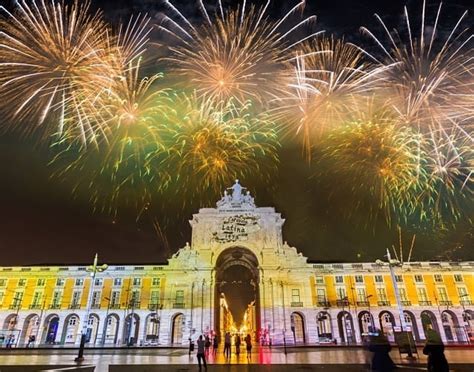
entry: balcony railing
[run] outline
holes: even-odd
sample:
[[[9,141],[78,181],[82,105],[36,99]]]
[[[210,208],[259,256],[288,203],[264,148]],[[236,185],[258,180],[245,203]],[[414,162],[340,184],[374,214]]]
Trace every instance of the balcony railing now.
[[[173,308],[178,309],[183,309],[185,306],[185,304],[183,303],[173,303]]]
[[[402,300],[401,302],[403,306],[410,306],[412,305],[411,301],[406,300]]]
[[[432,304],[432,302],[430,301],[419,301],[419,305],[422,306],[431,306]]]
[[[390,302],[388,301],[379,301],[377,302],[378,306],[390,306]]]
[[[121,305],[116,303],[114,304],[110,304],[109,309],[120,309],[121,307]]]
[[[50,304],[49,309],[59,309],[61,308],[61,304],[59,303],[52,303],[54,304]]]
[[[317,303],[318,307],[329,308],[331,305],[329,301],[327,301],[323,300],[322,302],[320,299]]]
[[[101,307],[100,303],[94,303],[91,305],[91,309],[100,309]]]
[[[152,303],[148,305],[148,309],[151,311],[156,311],[160,309],[161,309],[161,305],[156,303]]]
[[[21,305],[15,304],[13,304],[9,306],[9,309],[12,310],[16,310],[21,308]]]
[[[347,300],[337,300],[336,303],[337,306],[340,307],[345,307],[349,306],[349,301]]]
[[[41,304],[31,304],[29,307],[29,309],[41,309],[42,305],[41,307]]]
[[[468,305],[472,305],[473,304],[471,300],[461,300],[459,301],[460,305],[464,306]]]
[[[291,302],[291,307],[303,307],[303,303],[301,302]]]
[[[369,306],[369,302],[367,301],[358,301],[356,302],[357,306],[363,307],[367,307]]]
[[[70,304],[69,307],[69,309],[80,309],[80,304]]]
[[[440,302],[439,300],[439,305],[444,306],[452,306],[452,301],[446,300],[441,300]]]

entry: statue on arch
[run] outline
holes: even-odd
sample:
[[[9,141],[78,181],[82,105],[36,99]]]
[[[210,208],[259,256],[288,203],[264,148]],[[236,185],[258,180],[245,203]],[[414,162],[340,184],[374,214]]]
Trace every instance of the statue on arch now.
[[[241,203],[243,200],[244,195],[243,195],[242,191],[247,188],[241,186],[238,179],[237,180],[236,178],[235,183],[230,189],[232,190],[232,202],[237,203]]]

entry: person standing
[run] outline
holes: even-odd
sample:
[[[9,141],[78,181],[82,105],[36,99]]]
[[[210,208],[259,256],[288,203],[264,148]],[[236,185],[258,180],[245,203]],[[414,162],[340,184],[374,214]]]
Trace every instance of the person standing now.
[[[230,351],[231,345],[231,337],[229,332],[226,332],[225,336],[224,345],[224,354],[227,359],[228,357],[229,359],[231,350]]]
[[[202,368],[202,363],[204,366],[205,370],[207,370],[206,358],[205,353],[205,341],[202,336],[203,335],[200,335],[197,342],[197,358],[199,366],[199,368],[200,372]]]
[[[237,334],[235,338],[235,348],[237,357],[239,357],[240,353],[241,339],[239,334]]]
[[[216,334],[213,339],[213,352],[214,356],[216,356],[218,348],[218,337]]]
[[[246,338],[245,336],[246,347],[247,355],[247,359],[250,360],[252,347],[252,342],[250,334],[247,334]]]
[[[210,339],[208,335],[206,335],[205,338],[205,351],[207,356],[209,355],[209,351],[211,344],[211,343]]]
[[[390,356],[389,353],[391,349],[391,346],[386,337],[378,329],[377,335],[372,337],[369,343],[368,349],[373,353],[371,370],[381,372],[390,372],[395,369],[395,365]]]
[[[423,349],[423,354],[428,355],[428,372],[449,372],[449,365],[444,353],[444,345],[439,334],[433,329],[429,329],[427,332],[427,340],[426,344]]]

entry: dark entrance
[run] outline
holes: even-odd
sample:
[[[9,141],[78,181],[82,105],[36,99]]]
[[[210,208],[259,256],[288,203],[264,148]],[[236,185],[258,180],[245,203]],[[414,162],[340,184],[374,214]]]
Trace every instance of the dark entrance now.
[[[259,286],[259,274],[257,257],[248,249],[241,247],[233,247],[225,250],[218,257],[215,268],[216,272],[215,299],[215,304],[214,329],[217,335],[222,339],[225,332],[230,325],[225,323],[222,319],[224,310],[221,307],[221,299],[224,296],[234,319],[238,326],[244,326],[243,319],[244,313],[250,304],[250,310],[247,317],[249,326],[246,332],[257,340],[260,329],[260,309]]]

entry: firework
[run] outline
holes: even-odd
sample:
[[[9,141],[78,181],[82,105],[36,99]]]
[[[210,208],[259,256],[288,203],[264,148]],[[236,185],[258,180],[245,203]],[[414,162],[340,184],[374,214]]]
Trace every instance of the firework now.
[[[299,46],[292,64],[293,78],[283,96],[277,99],[276,115],[293,134],[301,134],[304,150],[309,160],[314,142],[326,131],[345,122],[354,110],[354,96],[366,95],[373,87],[380,69],[375,69],[365,60],[363,52],[351,44],[332,38],[322,37],[315,40],[306,42]]]
[[[246,7],[246,0],[235,10],[224,10],[220,1],[217,14],[213,15],[208,13],[203,3],[199,4],[205,20],[203,25],[195,26],[168,1],[166,3],[173,13],[173,17],[166,17],[159,29],[173,40],[168,46],[169,55],[163,59],[168,62],[172,72],[180,77],[186,86],[196,90],[199,97],[225,103],[231,100],[244,106],[249,99],[254,103],[265,104],[271,99],[280,95],[285,86],[284,67],[290,57],[290,51],[303,40],[292,40],[299,30],[315,20],[314,16],[303,19],[295,24],[291,20],[296,13],[304,7],[305,1],[300,2],[278,21],[270,21],[267,15],[267,11],[270,1],[260,8],[254,6]],[[312,38],[316,33],[311,33],[303,39]]]
[[[166,159],[167,153],[162,135],[165,131],[164,127],[172,114],[168,91],[157,84],[160,75],[139,79],[139,61],[125,71],[124,79],[116,81],[107,94],[103,94],[96,102],[97,107],[93,117],[102,122],[106,129],[97,141],[97,146],[86,149],[65,137],[54,146],[59,149],[59,154],[51,163],[58,169],[56,176],[63,179],[76,178],[74,191],[79,197],[86,194],[95,208],[114,215],[120,207],[132,207],[139,213],[150,204],[153,194],[166,186],[169,176],[162,164]]]
[[[182,96],[176,103],[178,109],[177,120],[169,128],[171,132],[169,145],[171,162],[174,168],[175,179],[178,183],[172,189],[178,192],[183,191],[195,193],[202,195],[209,192],[215,198],[229,182],[237,177],[254,177],[258,174],[260,178],[264,179],[270,175],[277,163],[278,138],[273,124],[265,114],[253,115],[252,106],[248,103],[244,106],[228,103],[215,106],[214,101]]]

